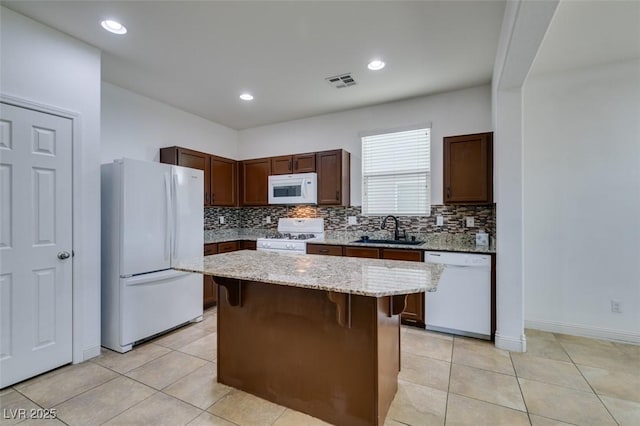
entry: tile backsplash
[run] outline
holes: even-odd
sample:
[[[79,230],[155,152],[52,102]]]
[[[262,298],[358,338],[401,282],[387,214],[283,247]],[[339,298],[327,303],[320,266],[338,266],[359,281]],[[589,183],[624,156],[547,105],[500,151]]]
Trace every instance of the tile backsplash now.
[[[220,230],[237,228],[254,229],[277,229],[278,219],[282,217],[297,217],[301,218],[320,217],[325,219],[325,231],[334,231],[373,232],[380,230],[380,226],[383,216],[363,216],[360,206],[346,207],[334,207],[308,206],[299,206],[233,207],[215,207],[205,208],[205,230]],[[479,230],[483,230],[495,238],[496,234],[496,213],[495,204],[475,206],[455,206],[431,205],[431,216],[398,216],[400,224],[400,229],[412,233],[439,233],[475,235]],[[474,221],[474,227],[465,227],[467,217],[472,217]],[[355,216],[357,225],[348,225],[348,216]],[[436,216],[443,216],[443,226],[436,226]],[[220,224],[220,217],[224,217],[224,224]],[[388,225],[392,227],[392,220]],[[270,223],[266,222],[270,217]]]

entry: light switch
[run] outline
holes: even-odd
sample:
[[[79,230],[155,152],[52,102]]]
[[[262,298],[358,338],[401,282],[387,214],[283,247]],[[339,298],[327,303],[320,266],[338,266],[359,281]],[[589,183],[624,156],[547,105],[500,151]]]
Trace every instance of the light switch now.
[[[348,216],[348,225],[357,225],[357,217],[355,216]]]
[[[219,224],[225,224],[225,220],[224,216],[220,216],[219,219]]]
[[[444,219],[442,215],[438,215],[437,217],[436,215],[436,226],[443,226],[444,224]]]
[[[466,227],[471,228],[469,227],[474,227],[475,225],[474,217],[466,217],[465,219],[466,223]]]
[[[266,224],[270,224],[271,222],[271,216],[266,216],[265,218],[265,222]]]

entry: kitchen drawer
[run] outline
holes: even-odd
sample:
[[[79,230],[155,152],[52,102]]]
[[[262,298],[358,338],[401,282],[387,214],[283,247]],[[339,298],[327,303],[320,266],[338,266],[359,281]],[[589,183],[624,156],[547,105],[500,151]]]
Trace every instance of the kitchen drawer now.
[[[336,256],[342,256],[342,246],[336,245],[312,244],[307,244],[306,249],[307,254],[314,254]]]
[[[211,243],[209,244],[205,244],[204,247],[204,254],[205,256],[217,254],[218,252],[218,244],[216,243]]]
[[[257,245],[256,241],[252,241],[244,240],[240,242],[240,249],[245,250],[256,250]]]
[[[230,242],[226,242],[220,243],[218,245],[218,253],[225,253],[239,250],[239,245],[238,241],[228,241]]]
[[[378,248],[360,247],[348,247],[348,246],[344,248],[344,255],[351,257],[374,258],[380,258],[380,251]]]
[[[423,252],[420,250],[416,250],[396,249],[382,248],[382,258],[385,259],[415,261],[421,262],[423,260],[422,255]]]

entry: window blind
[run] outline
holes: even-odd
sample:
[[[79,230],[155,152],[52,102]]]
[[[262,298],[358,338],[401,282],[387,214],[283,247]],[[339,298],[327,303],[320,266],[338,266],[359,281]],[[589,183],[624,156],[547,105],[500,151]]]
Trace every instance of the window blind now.
[[[405,215],[430,215],[430,128],[422,128],[367,136],[362,137],[363,215],[384,215],[388,214]]]

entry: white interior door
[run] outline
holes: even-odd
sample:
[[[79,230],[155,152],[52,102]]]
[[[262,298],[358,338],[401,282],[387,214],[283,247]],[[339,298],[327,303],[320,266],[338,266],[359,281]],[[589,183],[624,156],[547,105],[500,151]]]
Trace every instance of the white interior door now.
[[[4,387],[65,364],[72,361],[72,132],[72,121],[66,118],[0,103],[0,358],[0,388]]]

